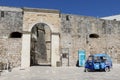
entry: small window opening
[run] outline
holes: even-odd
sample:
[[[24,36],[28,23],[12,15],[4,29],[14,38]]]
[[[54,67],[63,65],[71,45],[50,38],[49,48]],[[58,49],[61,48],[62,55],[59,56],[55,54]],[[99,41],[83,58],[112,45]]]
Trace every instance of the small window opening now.
[[[66,18],[67,21],[71,20],[69,19],[69,15],[67,15]]]
[[[112,19],[115,21],[117,21],[117,19]]]
[[[22,36],[22,34],[18,32],[14,32],[10,34],[10,38],[21,38]]]
[[[1,11],[1,17],[4,17],[4,11]]]
[[[62,54],[63,59],[64,58],[67,58],[69,56],[67,55],[69,54],[66,53]]]
[[[99,38],[99,35],[95,34],[91,34],[90,33],[89,38]]]

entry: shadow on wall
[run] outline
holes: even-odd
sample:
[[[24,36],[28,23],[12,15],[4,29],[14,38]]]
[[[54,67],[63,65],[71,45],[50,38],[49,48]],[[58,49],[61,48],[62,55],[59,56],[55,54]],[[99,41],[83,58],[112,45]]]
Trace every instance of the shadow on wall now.
[[[76,65],[76,67],[79,67],[79,60],[77,60]]]

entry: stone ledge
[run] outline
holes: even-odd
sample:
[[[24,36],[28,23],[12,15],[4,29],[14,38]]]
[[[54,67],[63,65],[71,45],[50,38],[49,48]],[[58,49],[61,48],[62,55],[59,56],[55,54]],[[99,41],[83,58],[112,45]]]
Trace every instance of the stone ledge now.
[[[31,34],[31,32],[27,31],[22,31],[23,34]]]
[[[14,11],[19,12],[20,12],[24,11],[20,8],[12,7],[0,6],[0,11],[11,11],[16,12]]]
[[[34,12],[39,12],[48,13],[52,13],[59,14],[61,12],[58,10],[46,9],[33,8],[23,8],[22,7],[23,11]]]

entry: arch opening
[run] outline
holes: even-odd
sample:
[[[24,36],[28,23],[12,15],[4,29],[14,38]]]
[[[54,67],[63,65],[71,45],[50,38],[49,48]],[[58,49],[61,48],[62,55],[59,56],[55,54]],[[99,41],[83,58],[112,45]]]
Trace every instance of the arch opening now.
[[[39,66],[44,65],[51,65],[51,32],[50,28],[47,24],[41,23],[37,23],[39,24],[35,24],[32,29],[31,32],[31,53],[30,51],[31,57],[30,55],[31,59],[30,60],[31,66],[36,65],[41,65]]]
[[[97,34],[91,34],[90,33],[89,38],[99,38],[99,35]]]
[[[22,37],[22,33],[18,32],[13,32],[10,34],[10,38],[21,38]]]

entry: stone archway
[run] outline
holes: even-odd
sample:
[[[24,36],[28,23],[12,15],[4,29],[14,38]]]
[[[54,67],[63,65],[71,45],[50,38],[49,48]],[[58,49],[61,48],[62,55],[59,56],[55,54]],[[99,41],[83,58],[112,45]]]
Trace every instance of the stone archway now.
[[[31,62],[30,61],[31,66],[36,65],[51,65],[51,32],[50,28],[47,24],[41,23],[37,23],[39,24],[35,24],[32,29],[31,32],[31,43],[30,56],[31,54],[30,58]]]
[[[60,44],[60,36],[59,32],[60,32],[61,21],[59,11],[39,9],[35,9],[25,8],[22,10],[24,10],[23,25],[23,30],[22,34],[23,32],[22,39],[22,44],[21,59],[21,68],[25,68],[30,67],[30,62],[31,64],[30,60],[31,46],[31,31],[34,25],[35,26],[37,24],[42,23],[46,24],[48,27],[49,25],[49,27],[51,31],[51,50],[50,48],[51,52],[50,50],[51,54],[51,60],[50,62],[52,67],[56,67],[57,66],[57,62],[61,61],[60,60],[60,50],[59,52]]]
[[[22,42],[22,47],[21,62],[21,68],[25,68],[30,67],[31,62],[30,61],[30,57],[31,43],[31,32],[27,31],[23,31]],[[59,50],[60,46],[60,41],[59,43],[60,39],[60,34],[56,32],[51,31],[51,54],[50,65],[54,67],[58,66],[57,65],[57,62],[60,61],[60,54]],[[31,26],[30,28],[32,29]]]

